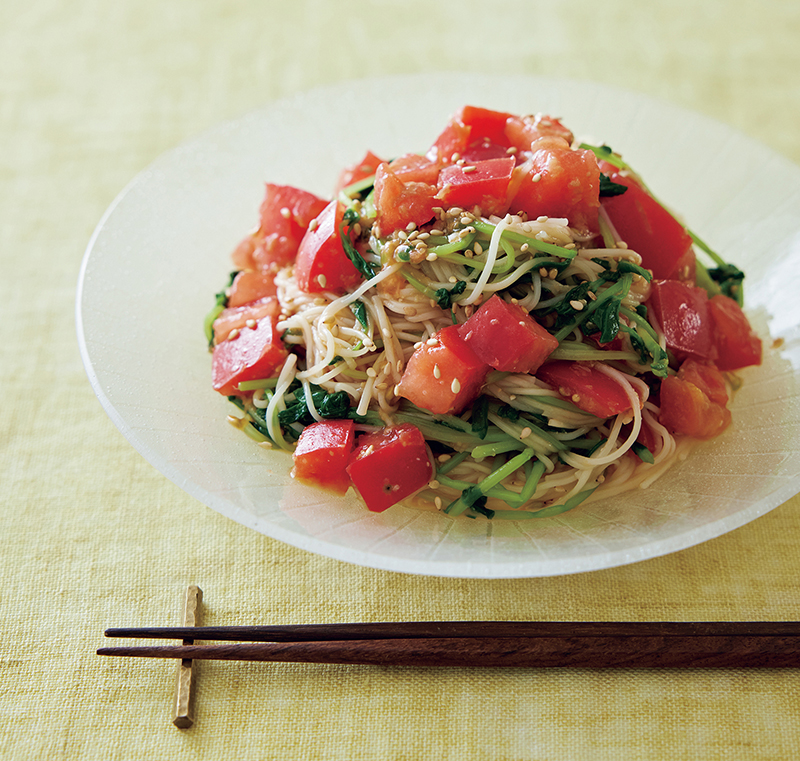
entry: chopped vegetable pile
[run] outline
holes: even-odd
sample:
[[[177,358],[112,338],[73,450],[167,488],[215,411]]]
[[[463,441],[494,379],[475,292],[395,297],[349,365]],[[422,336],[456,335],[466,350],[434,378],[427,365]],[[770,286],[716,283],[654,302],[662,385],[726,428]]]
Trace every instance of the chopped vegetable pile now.
[[[411,153],[387,160],[370,152],[342,173],[330,200],[293,187],[267,183],[257,230],[235,247],[231,283],[218,294],[204,325],[212,354],[212,386],[241,410],[229,420],[260,444],[292,452],[294,478],[341,495],[352,488],[370,510],[383,511],[402,501],[474,518],[517,520],[557,515],[582,503],[651,484],[694,442],[719,436],[732,422],[728,404],[736,370],[761,363],[762,344],[743,313],[743,273],[708,247],[658,200],[642,179],[611,147],[581,144],[559,120],[546,116],[521,116],[467,105],[453,117],[424,154]]]

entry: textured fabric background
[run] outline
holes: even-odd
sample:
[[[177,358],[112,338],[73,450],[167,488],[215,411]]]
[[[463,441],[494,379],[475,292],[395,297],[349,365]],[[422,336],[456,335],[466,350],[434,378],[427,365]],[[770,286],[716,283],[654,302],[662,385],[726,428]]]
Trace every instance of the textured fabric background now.
[[[94,655],[106,626],[176,622],[186,583],[203,587],[207,624],[419,619],[800,620],[797,586],[800,521],[798,498],[725,537],[674,555],[618,569],[562,578],[501,581],[426,579],[364,569],[309,555],[244,529],[191,499],[147,464],[116,430],[93,395],[79,357],[74,325],[74,297],[80,262],[93,228],[120,189],[159,154],[220,121],[238,116],[272,99],[321,84],[363,76],[435,70],[561,75],[620,85],[705,113],[739,129],[800,163],[800,4],[790,0],[628,3],[623,0],[495,1],[375,0],[360,2],[221,0],[30,0],[26,3],[0,1],[0,281],[2,414],[0,418],[0,625],[0,758],[5,759],[563,759],[794,759],[800,747],[800,675],[795,671],[472,671],[213,663],[200,665],[196,727],[181,731],[171,725],[173,663],[102,659]]]

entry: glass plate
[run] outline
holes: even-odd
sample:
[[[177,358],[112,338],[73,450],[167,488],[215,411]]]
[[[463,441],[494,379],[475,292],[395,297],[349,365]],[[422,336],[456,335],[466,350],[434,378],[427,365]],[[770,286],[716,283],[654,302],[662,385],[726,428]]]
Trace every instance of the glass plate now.
[[[550,576],[607,568],[673,552],[718,536],[757,518],[800,491],[800,277],[800,168],[726,126],[650,98],[596,84],[547,78],[436,74],[347,82],[283,100],[216,128],[162,156],[132,181],[106,212],[90,241],[81,270],[75,309],[81,352],[90,381],[105,410],[134,447],[168,478],[209,507],[250,528],[300,548],[348,562],[400,572],[453,577],[496,578]],[[578,137],[612,146],[637,168],[664,202],[676,208],[694,230],[725,257],[746,271],[746,307],[765,342],[764,364],[741,372],[745,384],[732,403],[734,424],[721,438],[702,446],[649,489],[583,506],[557,517],[516,522],[473,520],[396,506],[381,514],[369,513],[353,495],[338,499],[290,479],[290,455],[263,450],[225,421],[233,407],[212,389],[202,321],[230,270],[229,251],[255,224],[265,181],[292,184],[328,197],[341,168],[358,160],[367,148],[384,157],[427,148],[451,115],[466,103],[519,113],[545,112],[562,118]]]

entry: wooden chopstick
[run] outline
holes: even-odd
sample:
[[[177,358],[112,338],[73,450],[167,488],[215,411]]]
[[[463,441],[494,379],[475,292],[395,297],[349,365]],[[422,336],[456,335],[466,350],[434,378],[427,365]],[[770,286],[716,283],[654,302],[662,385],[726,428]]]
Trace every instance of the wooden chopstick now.
[[[387,622],[280,625],[116,628],[105,629],[105,636],[119,638],[170,639],[190,638],[205,641],[293,642],[310,641],[431,638],[444,637],[580,637],[648,636],[693,637],[716,636],[800,637],[800,622],[567,622],[561,621],[539,622],[515,621],[444,621],[440,622]]]
[[[393,624],[385,623],[247,627],[199,627],[191,630],[196,640],[229,640],[238,644],[175,646],[132,646],[101,648],[97,652],[102,655],[155,658],[178,658],[374,665],[520,667],[800,667],[800,622],[410,622]],[[183,638],[185,631],[182,627],[107,630],[106,635],[155,638]]]

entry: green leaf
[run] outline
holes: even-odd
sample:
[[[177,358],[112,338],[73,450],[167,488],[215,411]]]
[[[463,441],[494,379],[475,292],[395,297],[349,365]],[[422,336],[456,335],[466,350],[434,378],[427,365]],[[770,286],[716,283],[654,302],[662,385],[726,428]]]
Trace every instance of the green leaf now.
[[[453,297],[464,293],[466,286],[466,280],[459,280],[449,289],[443,287],[436,290],[434,298],[438,306],[444,310],[450,309],[452,305]]]
[[[329,393],[320,387],[311,384],[311,398],[314,406],[320,417],[328,419],[346,419],[350,410],[350,400],[346,392],[342,391]],[[307,425],[315,421],[309,410],[305,395],[304,389],[301,385],[294,391],[295,401],[290,404],[283,410],[278,413],[278,420],[281,426],[288,426],[296,422]]]
[[[600,175],[599,192],[600,197],[608,197],[617,196],[625,193],[629,189],[625,185],[613,182],[608,175],[601,173]]]
[[[356,299],[348,305],[356,317],[359,323],[365,330],[369,330],[369,323],[367,309],[363,301]]]
[[[734,299],[741,305],[742,303],[742,285],[745,275],[739,268],[732,264],[728,263],[715,268],[708,269],[708,274],[719,286],[721,293]]]
[[[360,274],[367,280],[375,276],[379,269],[379,265],[366,261],[355,248],[352,244],[349,233],[353,226],[359,221],[359,217],[353,208],[347,208],[343,215],[343,221],[340,231],[340,237],[344,251],[348,258]]]
[[[475,434],[482,440],[486,437],[488,430],[488,399],[485,395],[481,395],[473,404],[471,416],[471,431]]]

